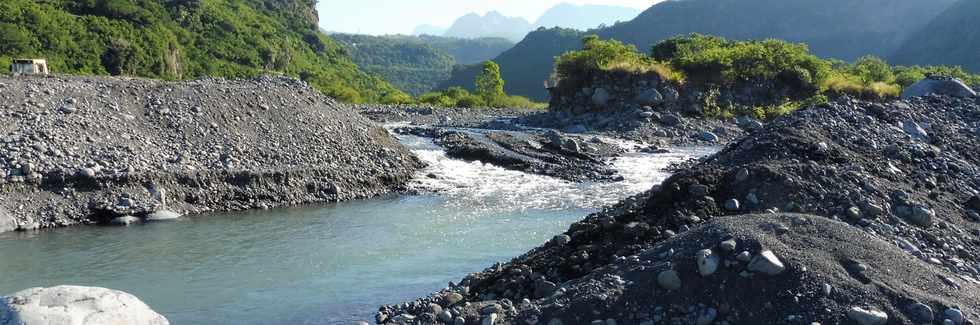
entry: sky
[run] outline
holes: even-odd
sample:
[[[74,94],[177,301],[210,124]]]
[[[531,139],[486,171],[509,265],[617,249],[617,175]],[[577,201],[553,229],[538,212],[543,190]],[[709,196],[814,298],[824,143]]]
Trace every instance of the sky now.
[[[472,12],[483,14],[494,9],[506,16],[520,16],[533,23],[546,9],[563,2],[578,4],[596,4],[622,6],[643,9],[650,7],[656,1],[652,0],[318,0],[318,7],[321,27],[327,31],[378,35],[385,34],[409,34],[419,25],[426,24],[447,27],[457,18]]]

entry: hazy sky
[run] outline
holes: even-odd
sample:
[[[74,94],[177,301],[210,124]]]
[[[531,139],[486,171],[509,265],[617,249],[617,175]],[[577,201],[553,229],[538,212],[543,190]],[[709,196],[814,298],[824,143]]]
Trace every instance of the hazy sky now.
[[[581,4],[585,3],[624,6],[645,9],[651,6],[656,0],[319,0],[318,7],[321,25],[325,30],[339,32],[373,34],[410,34],[417,25],[428,24],[447,27],[457,18],[471,12],[483,14],[494,9],[507,16],[521,16],[532,22],[547,9],[562,2]]]

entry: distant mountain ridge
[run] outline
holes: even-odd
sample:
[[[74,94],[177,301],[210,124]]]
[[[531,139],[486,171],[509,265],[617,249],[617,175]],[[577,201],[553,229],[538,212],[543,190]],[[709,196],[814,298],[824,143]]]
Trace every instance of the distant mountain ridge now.
[[[935,18],[930,24],[907,40],[891,58],[894,63],[908,65],[916,64],[933,65],[956,65],[975,73],[980,73],[980,31],[976,30],[980,23],[980,0],[961,0]]]
[[[448,79],[455,66],[462,64],[473,64],[490,59],[512,47],[514,43],[501,38],[461,39],[426,35],[418,36],[391,35],[385,36],[378,36],[343,34],[335,34],[331,36],[346,49],[358,67],[366,71],[378,74],[398,88],[415,96],[434,90],[440,84]]]
[[[547,28],[556,27],[569,28],[581,30],[587,30],[597,28],[603,25],[611,25],[616,22],[633,20],[644,10],[635,8],[601,5],[595,5],[591,4],[581,5],[577,5],[566,3],[561,3],[545,12],[534,24],[535,27],[543,27]]]
[[[581,43],[573,40],[589,34],[596,34],[605,39],[617,39],[637,46],[645,53],[655,43],[674,36],[696,33],[710,34],[735,39],[756,39],[775,38],[808,44],[812,52],[822,57],[850,60],[869,54],[888,57],[915,33],[925,27],[932,19],[951,6],[957,0],[860,0],[673,0],[658,3],[630,21],[591,31],[587,33],[573,30],[540,28],[530,34],[513,48],[494,59],[500,66],[508,93],[545,101],[547,94],[541,84],[551,76],[553,58],[565,52],[580,49]],[[467,67],[455,71],[450,79],[441,87],[456,86],[471,87],[465,81],[476,75],[478,67]]]
[[[482,16],[475,13],[468,14],[457,19],[446,31],[442,36],[463,38],[499,37],[508,39],[516,42],[521,40],[532,27],[531,23],[525,19],[520,17],[507,17],[494,10]]]
[[[558,27],[585,30],[597,28],[603,25],[611,25],[617,22],[632,20],[644,10],[634,8],[594,4],[578,5],[567,3],[561,3],[545,11],[533,24],[521,17],[507,17],[495,10],[483,15],[471,13],[457,19],[451,27],[444,29],[440,27],[431,25],[420,25],[413,31],[413,35],[439,35],[464,38],[497,37],[506,38],[518,43],[530,32],[539,27]]]

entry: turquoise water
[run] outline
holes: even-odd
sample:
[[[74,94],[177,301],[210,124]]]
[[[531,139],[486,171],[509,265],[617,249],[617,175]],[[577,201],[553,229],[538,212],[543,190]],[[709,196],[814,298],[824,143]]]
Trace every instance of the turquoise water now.
[[[135,294],[175,324],[349,324],[358,320],[371,320],[379,304],[397,303],[430,293],[467,274],[516,256],[566,230],[568,225],[603,206],[647,188],[667,176],[660,169],[669,162],[707,153],[712,149],[682,150],[666,155],[630,155],[615,162],[628,180],[613,184],[577,184],[449,159],[429,142],[419,138],[402,139],[432,167],[420,173],[414,187],[438,192],[412,196],[397,196],[361,201],[297,208],[189,217],[172,222],[151,223],[124,227],[82,227],[30,233],[0,233],[0,295],[31,287],[65,284],[107,287]]]

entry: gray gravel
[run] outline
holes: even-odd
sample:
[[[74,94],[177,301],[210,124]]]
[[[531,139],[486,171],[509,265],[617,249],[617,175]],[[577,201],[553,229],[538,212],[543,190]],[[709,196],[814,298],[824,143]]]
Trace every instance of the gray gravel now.
[[[162,210],[183,214],[248,209],[365,198],[399,189],[422,164],[380,127],[297,80],[270,76],[242,81],[211,79],[177,83],[140,79],[85,77],[21,77],[0,79],[0,167],[0,211],[9,211],[16,219],[17,228],[24,230],[87,223],[106,223],[121,216],[143,217]],[[0,212],[0,230],[4,230],[3,216]]]

